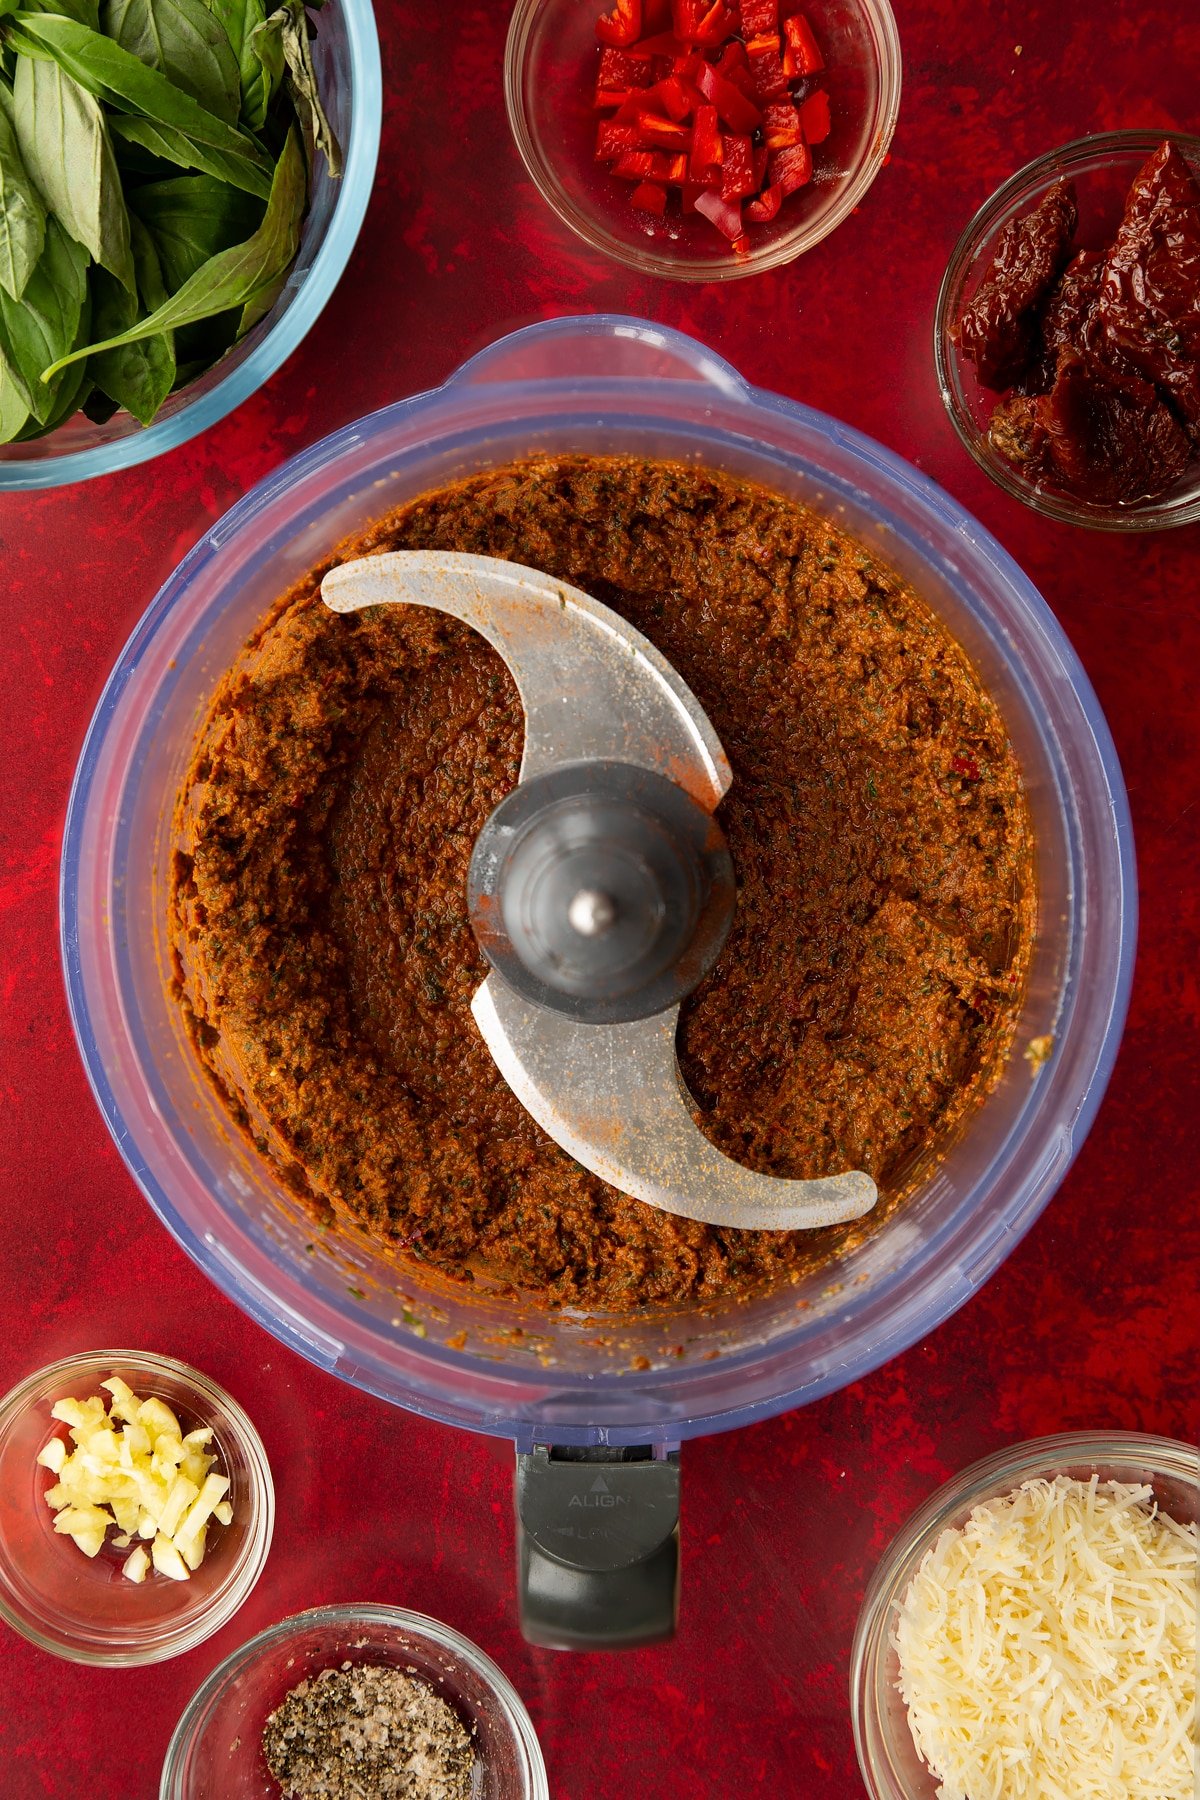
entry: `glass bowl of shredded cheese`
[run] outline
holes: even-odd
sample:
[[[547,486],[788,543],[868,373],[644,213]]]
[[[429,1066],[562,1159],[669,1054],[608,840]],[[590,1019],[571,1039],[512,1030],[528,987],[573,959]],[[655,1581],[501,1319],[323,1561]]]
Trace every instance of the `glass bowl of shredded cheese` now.
[[[93,1665],[128,1666],[156,1662],[191,1649],[227,1623],[252,1590],[265,1564],[273,1532],[274,1491],[264,1446],[242,1407],[205,1375],[171,1358],[140,1351],[110,1350],[68,1357],[29,1376],[0,1401],[0,1618],[39,1647],[68,1659]]]
[[[423,1794],[449,1800],[550,1800],[546,1772],[534,1726],[517,1692],[494,1662],[462,1634],[426,1615],[387,1605],[363,1603],[316,1607],[270,1627],[232,1653],[199,1688],[179,1721],[164,1761],[159,1800],[261,1800],[282,1795]],[[425,1710],[414,1738],[403,1717],[388,1712],[368,1680],[381,1675],[408,1678],[399,1684],[425,1696],[463,1738],[465,1758],[452,1769],[436,1766],[442,1725]],[[289,1706],[294,1710],[286,1732],[293,1758],[285,1774],[274,1754]],[[355,1676],[372,1696],[368,1713],[354,1710]],[[296,1703],[308,1704],[309,1716],[302,1726]]]
[[[1194,1800],[1196,1776],[1197,1522],[1200,1517],[1200,1453],[1183,1443],[1144,1434],[1077,1434],[1034,1440],[998,1453],[957,1476],[912,1517],[887,1551],[867,1591],[853,1645],[851,1692],[856,1748],[867,1791],[879,1800]]]

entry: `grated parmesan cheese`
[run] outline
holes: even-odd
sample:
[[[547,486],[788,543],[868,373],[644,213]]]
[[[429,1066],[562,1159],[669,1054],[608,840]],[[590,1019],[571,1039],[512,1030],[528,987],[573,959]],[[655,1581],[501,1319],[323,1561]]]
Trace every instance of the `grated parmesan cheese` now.
[[[1197,1531],[1158,1512],[1151,1488],[1097,1480],[1084,1483],[1064,1477],[1026,1482],[1015,1494],[975,1507],[963,1529],[947,1529],[926,1554],[901,1603],[892,1642],[900,1661],[899,1686],[917,1751],[939,1782],[938,1800],[1193,1800],[1196,1788]]]

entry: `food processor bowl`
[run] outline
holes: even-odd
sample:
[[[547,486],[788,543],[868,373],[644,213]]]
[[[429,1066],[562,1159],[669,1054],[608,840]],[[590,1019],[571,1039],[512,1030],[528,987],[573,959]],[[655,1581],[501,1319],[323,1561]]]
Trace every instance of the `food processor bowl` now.
[[[221,1289],[291,1348],[373,1394],[447,1423],[513,1438],[521,1452],[540,1446],[656,1446],[659,1461],[683,1438],[741,1425],[836,1390],[917,1340],[968,1299],[1017,1243],[1056,1189],[1092,1120],[1113,1063],[1126,1005],[1136,936],[1133,852],[1125,794],[1111,740],[1091,688],[1063,632],[1028,580],[982,527],[907,462],[830,418],[749,386],[728,364],[687,337],[630,317],[556,319],[515,333],[468,361],[442,388],[390,406],[328,437],[268,476],[205,535],[153,601],[118,660],[87,736],[71,797],[62,868],[62,943],[73,1021],[95,1095],[130,1171],[169,1231]],[[272,600],[349,534],[422,491],[538,451],[630,454],[711,465],[793,496],[846,528],[914,585],[964,646],[1002,709],[1023,771],[1037,839],[1038,939],[1016,1041],[1004,1075],[896,1214],[821,1272],[748,1304],[620,1321],[538,1312],[501,1297],[469,1296],[384,1259],[349,1229],[320,1230],[233,1127],[200,1073],[164,979],[170,963],[164,934],[173,802],[214,689]],[[1023,1052],[1036,1039],[1053,1039],[1053,1052],[1034,1073]]]

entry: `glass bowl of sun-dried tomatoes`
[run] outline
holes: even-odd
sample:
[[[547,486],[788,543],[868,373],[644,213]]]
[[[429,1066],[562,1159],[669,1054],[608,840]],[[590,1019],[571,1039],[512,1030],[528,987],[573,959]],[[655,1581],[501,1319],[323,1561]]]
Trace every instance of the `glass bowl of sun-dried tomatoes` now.
[[[1200,136],[1129,129],[1073,141],[1020,169],[988,199],[962,233],[947,266],[937,304],[933,347],[942,399],[959,437],[980,466],[1006,491],[1053,519],[1114,531],[1159,530],[1200,520]]]
[[[506,47],[505,88],[509,119],[521,156],[544,201],[587,245],[642,273],[703,282],[734,279],[788,263],[826,237],[859,203],[884,163],[898,113],[901,82],[900,41],[888,0],[516,0]]]

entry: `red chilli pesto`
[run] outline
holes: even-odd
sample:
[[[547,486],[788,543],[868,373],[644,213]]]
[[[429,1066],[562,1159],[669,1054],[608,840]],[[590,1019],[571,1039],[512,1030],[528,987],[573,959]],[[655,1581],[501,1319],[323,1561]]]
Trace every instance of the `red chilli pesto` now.
[[[348,543],[277,601],[220,685],[177,802],[169,926],[175,991],[202,1063],[232,1117],[298,1195],[365,1228],[389,1253],[463,1281],[512,1287],[537,1304],[623,1311],[756,1293],[819,1266],[900,1206],[922,1164],[997,1079],[1013,1041],[1031,945],[1033,908],[1030,819],[1003,720],[964,653],[910,588],[845,533],[783,496],[701,468],[628,459],[567,456],[529,460],[417,498]],[[581,1168],[541,1132],[503,1082],[469,1015],[469,999],[487,971],[465,913],[465,878],[475,835],[517,778],[524,721],[502,660],[462,623],[421,609],[383,608],[337,617],[321,604],[318,582],[337,560],[395,549],[444,549],[512,558],[575,584],[618,610],[672,661],[710,716],[733,766],[734,784],[720,811],[740,882],[735,927],[717,968],[685,1006],[678,1040],[682,1065],[708,1134],[724,1151],[765,1172],[802,1178],[858,1167],[875,1175],[883,1195],[871,1220],[820,1232],[775,1233],[712,1229],[626,1198]]]

